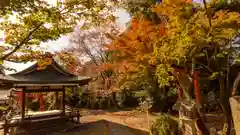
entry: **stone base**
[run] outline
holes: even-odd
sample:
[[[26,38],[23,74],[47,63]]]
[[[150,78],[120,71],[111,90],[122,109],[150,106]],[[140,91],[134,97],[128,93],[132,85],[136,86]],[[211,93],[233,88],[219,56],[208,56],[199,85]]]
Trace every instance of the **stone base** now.
[[[183,130],[183,133],[186,135],[197,135],[198,130],[196,126],[197,124],[196,125],[197,119],[180,119],[181,130]]]

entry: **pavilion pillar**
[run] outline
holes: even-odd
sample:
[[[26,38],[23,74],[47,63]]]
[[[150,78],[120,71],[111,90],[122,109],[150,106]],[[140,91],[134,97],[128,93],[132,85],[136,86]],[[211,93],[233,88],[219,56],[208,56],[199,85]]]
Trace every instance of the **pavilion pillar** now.
[[[58,109],[59,109],[58,102],[58,92],[55,92],[55,108]]]
[[[23,94],[22,90],[19,92],[17,92],[18,98],[18,103],[21,105],[22,105],[22,94],[23,96],[22,92]],[[21,106],[21,107],[22,107],[23,106]]]
[[[65,87],[62,92],[62,108],[64,115],[65,113]]]
[[[24,120],[25,114],[25,100],[26,94],[24,89],[22,89],[22,93],[21,104],[21,119]]]
[[[43,95],[41,94],[39,95],[40,105],[40,111],[44,111],[44,102]]]
[[[27,92],[25,95],[25,103],[28,103],[28,97],[29,97]],[[26,108],[25,112],[28,112],[28,106],[26,104]]]

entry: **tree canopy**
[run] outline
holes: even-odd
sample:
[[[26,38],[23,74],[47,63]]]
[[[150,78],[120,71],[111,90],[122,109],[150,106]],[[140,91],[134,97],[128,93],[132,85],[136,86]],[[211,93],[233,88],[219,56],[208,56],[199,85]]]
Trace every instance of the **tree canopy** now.
[[[32,57],[26,57],[30,60],[35,59],[39,54],[43,53],[39,51],[34,52],[34,47],[38,46],[40,43],[58,39],[62,35],[71,33],[80,20],[85,20],[84,28],[88,28],[113,21],[115,17],[113,16],[112,11],[114,10],[111,4],[106,5],[105,1],[77,0],[63,2],[59,1],[56,1],[56,5],[52,5],[43,0],[31,1],[17,0],[15,1],[11,1],[7,4],[3,4],[2,8],[1,13],[2,20],[0,26],[0,30],[4,32],[4,41],[7,46],[1,50],[1,55],[0,60],[7,60],[16,61],[27,60],[24,56],[20,59],[14,59],[18,56],[14,56],[15,52],[20,52],[28,56],[34,56]],[[8,19],[12,16],[15,16],[15,21]],[[11,50],[10,52],[6,52],[6,50]]]

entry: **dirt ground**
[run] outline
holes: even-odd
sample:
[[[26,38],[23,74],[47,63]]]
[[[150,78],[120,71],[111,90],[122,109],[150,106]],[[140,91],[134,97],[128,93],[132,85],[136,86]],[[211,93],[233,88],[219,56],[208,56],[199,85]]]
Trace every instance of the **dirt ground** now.
[[[85,109],[79,111],[82,116],[80,122],[82,123],[77,125],[76,124],[68,123],[64,124],[55,123],[55,126],[50,126],[47,124],[45,130],[44,128],[33,134],[36,135],[43,135],[41,134],[50,135],[149,135],[149,128],[151,124],[158,116],[156,116],[150,115],[147,120],[146,114],[142,113],[138,111],[114,111],[94,110],[89,110]],[[214,127],[218,130],[221,130],[223,117],[218,114],[213,115],[213,114],[209,115],[205,115],[207,116],[205,121],[208,127]],[[27,135],[31,135],[34,133],[31,133]]]
[[[56,123],[52,122],[47,124],[44,124],[44,126],[40,128],[38,126],[38,130],[29,132],[29,129],[24,129],[28,131],[26,132],[22,132],[21,134],[21,129],[17,130],[18,135],[73,135],[149,135],[149,127],[151,124],[150,120],[151,122],[155,119],[153,116],[149,116],[149,120],[147,119],[146,114],[141,113],[137,111],[113,111],[93,110],[89,110],[83,109],[85,110],[80,110],[80,114],[82,115],[80,122],[82,123],[78,124],[74,124],[70,122],[60,123]]]
[[[80,126],[73,129],[71,129],[63,133],[60,134],[63,135],[149,135],[149,130],[148,132],[149,126],[148,121],[145,114],[137,113],[139,112],[130,111],[110,112],[108,112],[100,110],[81,110],[81,114],[84,116],[81,119],[81,124]],[[152,117],[150,117],[150,121],[151,120],[155,119]],[[53,134],[56,135],[58,134]]]

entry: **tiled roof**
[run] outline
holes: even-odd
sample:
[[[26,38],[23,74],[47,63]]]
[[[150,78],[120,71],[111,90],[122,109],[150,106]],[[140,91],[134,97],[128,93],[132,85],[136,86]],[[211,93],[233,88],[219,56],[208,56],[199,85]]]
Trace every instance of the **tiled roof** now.
[[[49,83],[55,84],[59,84],[64,83],[64,84],[68,83],[81,84],[87,84],[88,82],[91,78],[82,76],[77,76],[70,73],[69,73],[62,68],[53,60],[52,64],[47,66],[46,68],[42,70],[38,70],[38,65],[36,64],[20,72],[14,74],[6,75],[1,75],[0,73],[0,81],[4,83],[17,84],[51,84]]]

